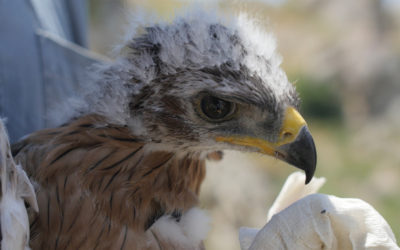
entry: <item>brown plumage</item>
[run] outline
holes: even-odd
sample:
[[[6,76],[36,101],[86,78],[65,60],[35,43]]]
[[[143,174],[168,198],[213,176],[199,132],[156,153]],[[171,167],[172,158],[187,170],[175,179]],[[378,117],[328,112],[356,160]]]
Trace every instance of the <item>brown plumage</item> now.
[[[205,173],[204,160],[200,160],[196,154],[187,154],[180,158],[171,153],[159,151],[147,152],[145,144],[133,136],[126,127],[106,124],[103,117],[96,115],[87,115],[58,128],[43,130],[33,134],[24,140],[13,146],[13,152],[17,161],[28,167],[26,170],[32,181],[40,186],[37,192],[40,214],[31,213],[31,246],[35,249],[112,249],[131,249],[133,245],[141,248],[149,244],[148,238],[155,238],[151,231],[145,232],[158,218],[165,214],[170,214],[178,217],[187,210],[197,204],[197,195]],[[154,241],[150,246],[155,247],[158,243]]]

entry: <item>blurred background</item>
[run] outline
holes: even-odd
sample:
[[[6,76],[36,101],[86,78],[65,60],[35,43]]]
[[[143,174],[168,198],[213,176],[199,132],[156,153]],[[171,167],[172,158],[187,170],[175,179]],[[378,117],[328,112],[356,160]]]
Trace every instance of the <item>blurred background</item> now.
[[[343,197],[355,197],[365,200],[376,208],[390,224],[398,239],[400,239],[400,156],[400,1],[393,0],[379,1],[352,0],[322,1],[317,0],[297,1],[291,0],[215,1],[208,0],[207,4],[224,12],[236,13],[245,12],[259,19],[267,31],[275,33],[278,43],[278,49],[283,57],[283,67],[291,81],[295,83],[302,99],[301,111],[306,118],[316,142],[318,157],[316,176],[324,176],[328,181],[320,192]],[[201,206],[209,210],[212,217],[212,227],[206,245],[210,249],[239,249],[238,230],[240,226],[261,227],[265,224],[267,212],[287,176],[296,169],[274,159],[253,154],[240,154],[236,152],[227,152],[224,160],[220,163],[210,163],[201,196]],[[147,11],[162,19],[171,20],[176,13],[192,3],[188,0],[129,0],[107,1],[91,0],[89,5],[90,13],[90,49],[109,56],[109,52],[121,39],[130,11]]]

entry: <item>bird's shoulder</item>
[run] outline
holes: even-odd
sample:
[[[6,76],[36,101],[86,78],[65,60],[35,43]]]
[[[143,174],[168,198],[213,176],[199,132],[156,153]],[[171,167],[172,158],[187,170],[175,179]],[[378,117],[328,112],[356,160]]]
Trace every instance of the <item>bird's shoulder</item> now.
[[[31,134],[16,143],[12,145],[12,153],[16,160],[22,164],[29,172],[34,171],[39,166],[52,165],[70,153],[77,157],[79,152],[90,151],[92,157],[100,157],[108,151],[117,149],[122,150],[133,150],[144,146],[145,142],[133,135],[127,126],[118,125],[108,122],[105,117],[93,114],[84,116],[74,119],[67,123],[55,128],[51,128],[38,131]],[[80,154],[83,157],[88,157],[88,155]]]

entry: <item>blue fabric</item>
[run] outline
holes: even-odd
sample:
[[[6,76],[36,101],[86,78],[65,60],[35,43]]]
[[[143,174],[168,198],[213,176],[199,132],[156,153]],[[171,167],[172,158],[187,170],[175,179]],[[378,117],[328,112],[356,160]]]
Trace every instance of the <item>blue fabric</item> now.
[[[50,125],[47,119],[48,111],[55,103],[72,95],[76,92],[77,86],[83,82],[83,75],[86,67],[98,59],[80,46],[87,46],[87,2],[82,0],[18,0],[0,1],[0,116],[8,119],[6,124],[12,142],[29,133],[46,127]]]

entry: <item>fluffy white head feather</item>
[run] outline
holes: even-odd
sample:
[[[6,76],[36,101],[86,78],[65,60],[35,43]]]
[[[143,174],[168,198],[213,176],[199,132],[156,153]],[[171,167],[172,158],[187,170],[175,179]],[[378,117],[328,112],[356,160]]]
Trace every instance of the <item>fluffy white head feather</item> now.
[[[172,75],[183,70],[216,67],[229,63],[230,68],[240,70],[244,65],[251,75],[262,78],[264,82],[268,82],[268,88],[278,98],[286,98],[292,94],[287,91],[293,89],[292,85],[287,81],[286,76],[280,67],[281,57],[277,54],[275,37],[270,33],[264,31],[256,22],[243,14],[237,17],[225,18],[217,17],[216,13],[206,13],[202,11],[191,11],[185,15],[178,17],[171,23],[167,22],[145,26],[146,22],[139,18],[135,19],[130,30],[128,30],[122,44],[115,47],[114,52],[118,53],[115,61],[95,66],[90,73],[90,80],[82,94],[70,100],[68,105],[70,110],[64,120],[86,113],[98,113],[104,115],[115,122],[126,124],[130,120],[129,108],[130,96],[137,94],[146,86],[150,85],[157,77]],[[156,84],[153,88],[157,88]]]

